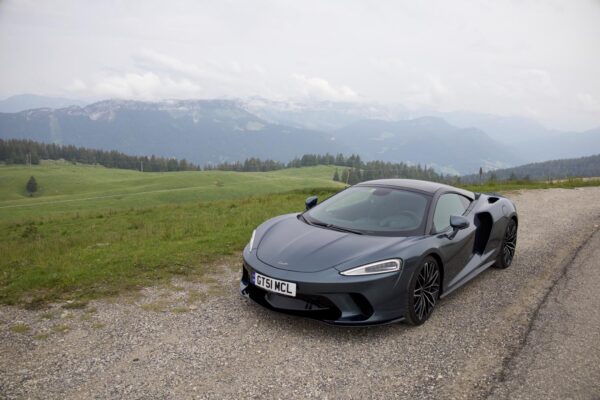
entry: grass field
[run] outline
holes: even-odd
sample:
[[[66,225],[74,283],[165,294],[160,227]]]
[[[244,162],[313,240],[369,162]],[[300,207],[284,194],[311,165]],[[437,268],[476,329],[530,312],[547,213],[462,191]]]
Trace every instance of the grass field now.
[[[330,180],[334,170],[331,166],[261,173],[202,172],[150,173],[59,163],[50,163],[30,168],[22,166],[0,166],[0,302],[10,304],[16,303],[34,305],[60,299],[87,299],[166,280],[176,275],[201,278],[215,259],[239,253],[258,224],[275,215],[301,210],[307,196],[316,192],[328,197],[342,186]],[[39,184],[39,191],[33,198],[27,195],[24,184],[32,174]]]
[[[193,202],[240,198],[255,195],[286,192],[291,190],[315,187],[343,187],[341,184],[331,181],[335,168],[327,166],[285,170],[263,173],[244,173],[217,171],[199,172],[195,171],[183,172],[145,173],[130,170],[110,169],[98,166],[79,165],[57,162],[49,162],[29,168],[22,166],[0,166],[0,221],[15,220],[37,216],[48,216],[60,213],[115,210],[163,205],[184,204]],[[29,197],[25,189],[25,184],[31,175],[38,181],[38,191],[33,197]]]
[[[82,301],[156,283],[167,282],[174,276],[185,276],[191,279],[202,279],[219,258],[239,254],[257,225],[273,216],[301,210],[307,195],[317,194],[324,199],[344,186],[331,180],[335,167],[319,167],[285,170],[266,173],[202,172],[149,173],[61,163],[48,163],[30,168],[22,166],[0,166],[0,303],[30,306],[42,305],[49,301],[69,299]],[[600,180],[570,180],[553,184],[530,182],[512,183],[467,187],[475,191],[502,191],[520,189],[600,185]],[[38,182],[39,190],[34,197],[28,197],[24,185],[32,174]]]

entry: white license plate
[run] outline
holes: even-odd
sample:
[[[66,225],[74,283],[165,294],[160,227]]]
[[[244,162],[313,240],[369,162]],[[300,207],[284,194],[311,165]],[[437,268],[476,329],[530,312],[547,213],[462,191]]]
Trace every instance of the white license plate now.
[[[292,297],[296,297],[296,284],[291,282],[282,281],[265,276],[255,272],[252,272],[252,281],[256,286],[275,293],[281,294]]]

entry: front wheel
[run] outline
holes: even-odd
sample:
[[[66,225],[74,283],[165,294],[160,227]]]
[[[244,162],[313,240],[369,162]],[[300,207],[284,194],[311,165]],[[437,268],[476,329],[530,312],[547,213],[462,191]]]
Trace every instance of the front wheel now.
[[[511,219],[508,224],[505,233],[499,255],[495,264],[496,268],[504,269],[509,267],[512,263],[514,256],[516,248],[517,236],[517,224],[515,220]]]
[[[424,323],[431,315],[439,298],[441,282],[441,277],[437,261],[432,257],[427,257],[416,270],[411,279],[408,292],[408,308],[406,318],[406,322],[412,325],[419,325]]]

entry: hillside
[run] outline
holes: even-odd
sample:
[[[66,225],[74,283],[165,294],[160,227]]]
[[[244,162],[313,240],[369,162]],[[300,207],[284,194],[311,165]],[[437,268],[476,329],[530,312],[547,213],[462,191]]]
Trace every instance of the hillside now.
[[[572,177],[600,177],[600,154],[597,155],[570,159],[561,159],[523,165],[517,167],[495,170],[493,174],[498,180],[519,179],[527,178],[533,180],[562,179]],[[476,182],[480,179],[478,175],[469,175],[462,178],[463,182]],[[489,180],[492,174],[492,172],[485,174],[484,180]]]
[[[109,168],[116,168],[138,170],[149,172],[182,171],[201,170],[200,166],[195,165],[183,160],[153,156],[133,156],[118,152],[86,148],[69,145],[48,144],[25,139],[10,139],[6,140],[0,139],[0,162],[7,164],[39,164],[41,160],[63,160],[75,163],[89,164],[93,165],[97,164]]]
[[[539,162],[548,160],[559,159],[574,158],[584,156],[589,156],[600,152],[600,128],[594,129],[582,132],[564,133],[557,134],[545,137],[541,140],[535,140],[529,139],[521,143],[519,147],[519,153],[527,159],[532,161]]]
[[[58,213],[95,211],[190,203],[211,200],[232,199],[261,194],[283,192],[296,189],[320,187],[340,188],[344,185],[331,181],[335,168],[325,166],[298,168],[262,173],[244,173],[221,171],[144,173],[130,170],[110,169],[101,167],[55,162],[45,162],[38,166],[0,166],[0,220],[19,218],[23,216],[46,216]],[[25,184],[31,175],[36,177],[40,191],[30,198],[25,191]],[[297,206],[302,209],[302,203]]]
[[[447,173],[456,174],[466,173],[478,170],[481,166],[488,169],[517,164],[520,160],[513,155],[510,148],[492,140],[482,131],[472,128],[457,128],[438,118],[424,117],[419,119],[399,121],[365,120],[359,121],[333,132],[338,141],[358,144],[361,154],[364,158],[388,161],[399,159],[415,164],[419,163],[433,166]]]

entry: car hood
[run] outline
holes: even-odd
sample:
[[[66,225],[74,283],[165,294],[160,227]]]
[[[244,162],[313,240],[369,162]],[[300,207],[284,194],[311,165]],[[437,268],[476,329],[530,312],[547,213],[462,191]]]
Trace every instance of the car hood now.
[[[355,259],[358,261],[362,258],[374,254],[390,247],[395,246],[407,239],[400,237],[369,236],[337,231],[321,227],[310,225],[298,219],[296,214],[277,221],[267,227],[261,237],[257,247],[257,257],[263,262],[276,268],[300,272],[315,272],[324,270]]]

